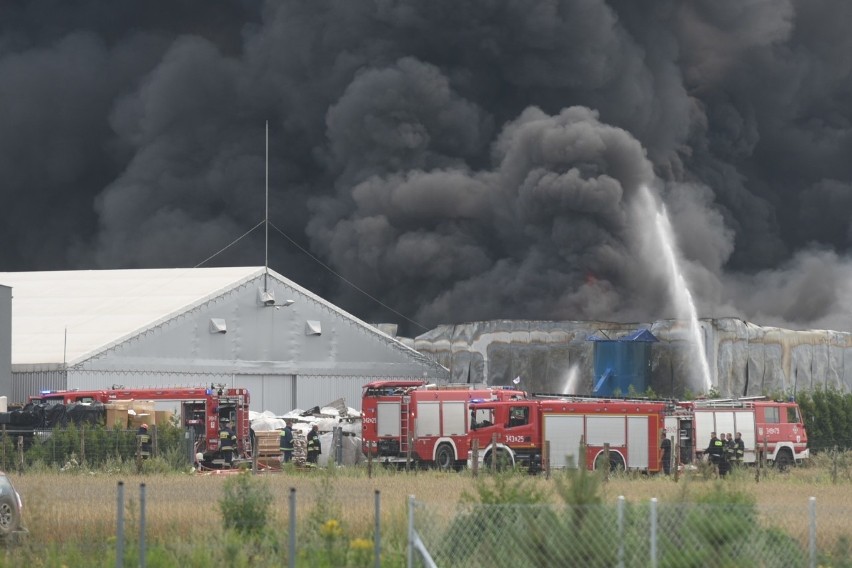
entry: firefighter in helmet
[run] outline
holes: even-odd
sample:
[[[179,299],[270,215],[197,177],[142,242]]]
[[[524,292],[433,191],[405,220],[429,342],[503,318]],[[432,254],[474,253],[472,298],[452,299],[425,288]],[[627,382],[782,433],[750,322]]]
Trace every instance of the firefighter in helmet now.
[[[229,419],[223,418],[220,422],[219,443],[220,441],[220,452],[227,466],[230,467],[233,462],[233,456],[236,445],[236,436],[232,429],[229,426]]]
[[[725,455],[730,469],[735,463],[736,451],[736,444],[732,434],[727,432],[725,443]]]
[[[744,443],[741,432],[737,432],[736,437],[734,441],[735,449],[734,456],[734,460],[736,465],[742,465],[744,458]]]
[[[307,462],[313,464],[317,464],[319,455],[321,454],[321,444],[318,433],[318,425],[314,424],[308,433],[306,438],[307,454]]]
[[[292,421],[286,420],[285,426],[280,435],[280,447],[282,454],[282,460],[286,463],[291,461],[292,459],[294,447],[294,441],[292,427]]]
[[[671,440],[667,437],[665,429],[661,429],[661,458],[662,468],[665,475],[669,475],[671,471],[672,447]]]
[[[151,455],[151,437],[148,431],[148,425],[144,423],[140,425],[137,431],[137,437],[139,456],[143,459],[148,459]]]
[[[711,432],[711,438],[708,446],[706,450],[710,463],[719,471],[720,475],[724,475],[726,472],[723,468],[722,462],[724,459],[724,442],[717,438],[715,432]]]

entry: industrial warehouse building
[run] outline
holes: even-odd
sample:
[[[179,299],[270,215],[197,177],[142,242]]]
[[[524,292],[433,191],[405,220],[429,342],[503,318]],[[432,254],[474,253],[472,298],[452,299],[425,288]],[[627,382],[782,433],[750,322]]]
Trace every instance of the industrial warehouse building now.
[[[372,325],[367,324],[275,272],[262,267],[159,269],[0,273],[0,396],[7,396],[9,403],[21,402],[42,390],[152,387],[224,385],[249,389],[252,410],[283,413],[295,408],[309,408],[343,397],[347,405],[360,409],[361,387],[380,378],[415,378],[439,381],[448,379],[448,371],[429,356],[423,355]]]

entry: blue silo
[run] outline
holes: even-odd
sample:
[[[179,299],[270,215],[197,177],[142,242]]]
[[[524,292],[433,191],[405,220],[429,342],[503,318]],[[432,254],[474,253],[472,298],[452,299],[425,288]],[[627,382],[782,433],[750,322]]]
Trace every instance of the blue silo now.
[[[617,392],[619,396],[627,396],[632,385],[634,393],[640,394],[646,391],[651,369],[651,344],[659,340],[648,330],[638,330],[618,339],[593,336],[588,339],[594,342],[594,358],[595,384],[592,395],[599,396],[613,396]]]

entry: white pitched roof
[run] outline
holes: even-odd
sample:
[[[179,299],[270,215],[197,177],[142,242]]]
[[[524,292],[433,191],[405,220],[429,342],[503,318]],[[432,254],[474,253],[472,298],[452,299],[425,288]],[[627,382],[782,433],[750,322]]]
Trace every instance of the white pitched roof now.
[[[153,324],[238,284],[263,273],[264,267],[238,267],[230,268],[154,269],[0,273],[0,284],[12,287],[12,308],[13,330],[12,363],[37,365],[70,362]]]

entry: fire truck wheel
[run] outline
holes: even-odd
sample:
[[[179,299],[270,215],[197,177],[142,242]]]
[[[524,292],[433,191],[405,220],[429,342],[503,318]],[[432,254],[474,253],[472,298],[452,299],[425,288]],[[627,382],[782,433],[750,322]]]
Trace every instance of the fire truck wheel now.
[[[791,453],[788,448],[783,448],[778,451],[776,456],[775,463],[776,468],[780,471],[786,471],[793,463],[793,458]]]
[[[504,448],[497,448],[496,450],[488,452],[484,458],[484,463],[485,467],[490,469],[492,466],[492,459],[496,453],[496,461],[495,466],[498,471],[503,471],[513,466],[511,455]]]
[[[618,452],[610,451],[609,458],[609,468],[611,472],[622,471],[626,468],[622,457]],[[606,468],[606,454],[602,451],[595,457],[594,464],[594,470],[600,470]]]
[[[448,470],[454,466],[455,461],[455,457],[453,449],[449,444],[440,444],[436,450],[435,463],[437,468],[443,470]]]

